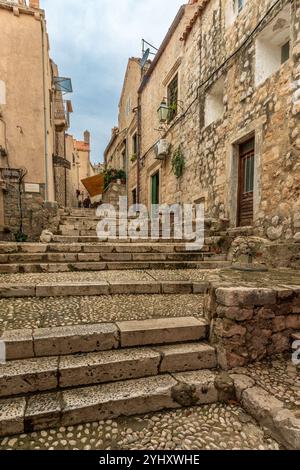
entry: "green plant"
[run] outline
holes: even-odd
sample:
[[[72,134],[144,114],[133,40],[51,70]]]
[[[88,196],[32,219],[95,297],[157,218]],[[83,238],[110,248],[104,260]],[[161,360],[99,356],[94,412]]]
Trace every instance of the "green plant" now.
[[[20,231],[15,234],[15,241],[18,242],[23,243],[27,241],[28,237],[27,235]]]
[[[116,174],[117,179],[121,179],[122,180],[126,179],[126,172],[123,170],[118,170]]]
[[[175,151],[173,154],[172,159],[172,168],[173,172],[177,178],[180,178],[182,175],[185,168],[185,158],[181,148],[181,146],[179,146]]]
[[[133,154],[130,159],[131,162],[134,163],[137,161],[137,154]]]

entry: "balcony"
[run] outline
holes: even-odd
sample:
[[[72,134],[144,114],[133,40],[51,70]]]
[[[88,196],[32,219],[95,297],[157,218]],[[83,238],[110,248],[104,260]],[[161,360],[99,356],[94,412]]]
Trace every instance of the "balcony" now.
[[[61,98],[54,100],[54,114],[55,126],[58,131],[60,131],[68,129],[70,125],[70,113],[73,112],[71,100],[64,100]]]

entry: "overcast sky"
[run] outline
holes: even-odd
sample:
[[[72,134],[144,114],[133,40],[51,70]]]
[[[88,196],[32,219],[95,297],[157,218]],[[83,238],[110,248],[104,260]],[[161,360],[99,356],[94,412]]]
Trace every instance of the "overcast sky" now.
[[[80,139],[84,130],[89,129],[92,134],[92,161],[102,161],[103,151],[106,146],[111,135],[111,128],[117,124],[117,107],[128,58],[132,56],[141,56],[141,41],[143,37],[155,46],[159,46],[180,6],[186,0],[41,0],[42,8],[46,9],[46,14],[51,50],[51,57],[58,64],[61,76],[72,77],[74,94],[67,96],[72,99],[74,110],[70,132]]]

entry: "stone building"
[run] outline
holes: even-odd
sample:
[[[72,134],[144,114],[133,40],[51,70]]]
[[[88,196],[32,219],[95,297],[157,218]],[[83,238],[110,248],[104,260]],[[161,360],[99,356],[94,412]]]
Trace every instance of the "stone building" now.
[[[31,239],[37,238],[44,228],[49,228],[57,222],[57,208],[73,205],[71,187],[71,162],[68,158],[66,150],[66,132],[70,126],[71,101],[65,99],[65,94],[72,91],[71,80],[60,77],[57,65],[50,59],[49,52],[50,46],[46,27],[45,12],[39,8],[39,1],[12,1],[0,0],[0,25],[2,30],[0,45],[0,178],[0,223],[2,238],[12,238],[19,232],[23,232]]]
[[[77,140],[71,135],[67,135],[66,144],[67,154],[67,158],[70,162],[71,170],[70,203],[69,207],[78,207],[78,203],[83,201],[88,195],[86,189],[81,181],[96,174],[95,170],[91,162],[91,156],[90,135],[89,131],[85,131],[83,141]]]
[[[130,196],[136,201],[136,191],[138,147],[138,123],[137,119],[138,101],[138,94],[137,92],[141,82],[142,74],[140,63],[140,59],[136,58],[130,58],[128,63],[121,95],[119,103],[118,126],[112,129],[112,137],[104,153],[104,160],[107,168],[120,169],[126,171],[128,178],[128,188],[130,188]]]
[[[149,206],[151,202],[170,203],[178,202],[191,203],[204,202],[207,217],[228,220],[231,227],[254,227],[256,233],[272,240],[291,240],[300,238],[300,162],[299,123],[300,115],[299,68],[300,46],[300,0],[223,0],[194,0],[180,9],[138,90],[139,107],[137,119],[140,123],[138,146],[137,178],[128,187],[129,200],[132,189],[136,186],[138,199]],[[163,155],[156,144],[162,139],[171,146],[168,155]],[[157,111],[168,107],[168,115],[160,124]]]

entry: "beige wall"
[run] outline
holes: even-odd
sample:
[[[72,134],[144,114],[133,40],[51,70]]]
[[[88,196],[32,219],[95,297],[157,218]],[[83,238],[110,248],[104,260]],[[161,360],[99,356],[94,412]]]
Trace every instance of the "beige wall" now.
[[[2,167],[9,166],[13,168],[25,167],[28,172],[25,181],[31,183],[46,184],[46,173],[48,178],[48,200],[54,200],[52,160],[53,145],[52,132],[50,124],[50,115],[49,102],[46,102],[46,117],[44,110],[44,102],[49,100],[49,92],[51,85],[51,80],[47,36],[45,31],[43,18],[41,12],[34,14],[34,10],[29,9],[19,10],[19,17],[14,14],[12,8],[4,8],[0,1],[0,29],[1,33],[0,50],[0,78],[6,91],[5,102],[1,106],[2,118],[6,124],[6,130],[7,142],[4,141],[4,128],[3,121],[0,130],[0,145],[7,146],[8,156],[8,161],[2,159],[0,163]],[[49,133],[45,133],[45,125]],[[48,134],[46,147],[45,138]],[[46,166],[46,151],[48,156]]]

